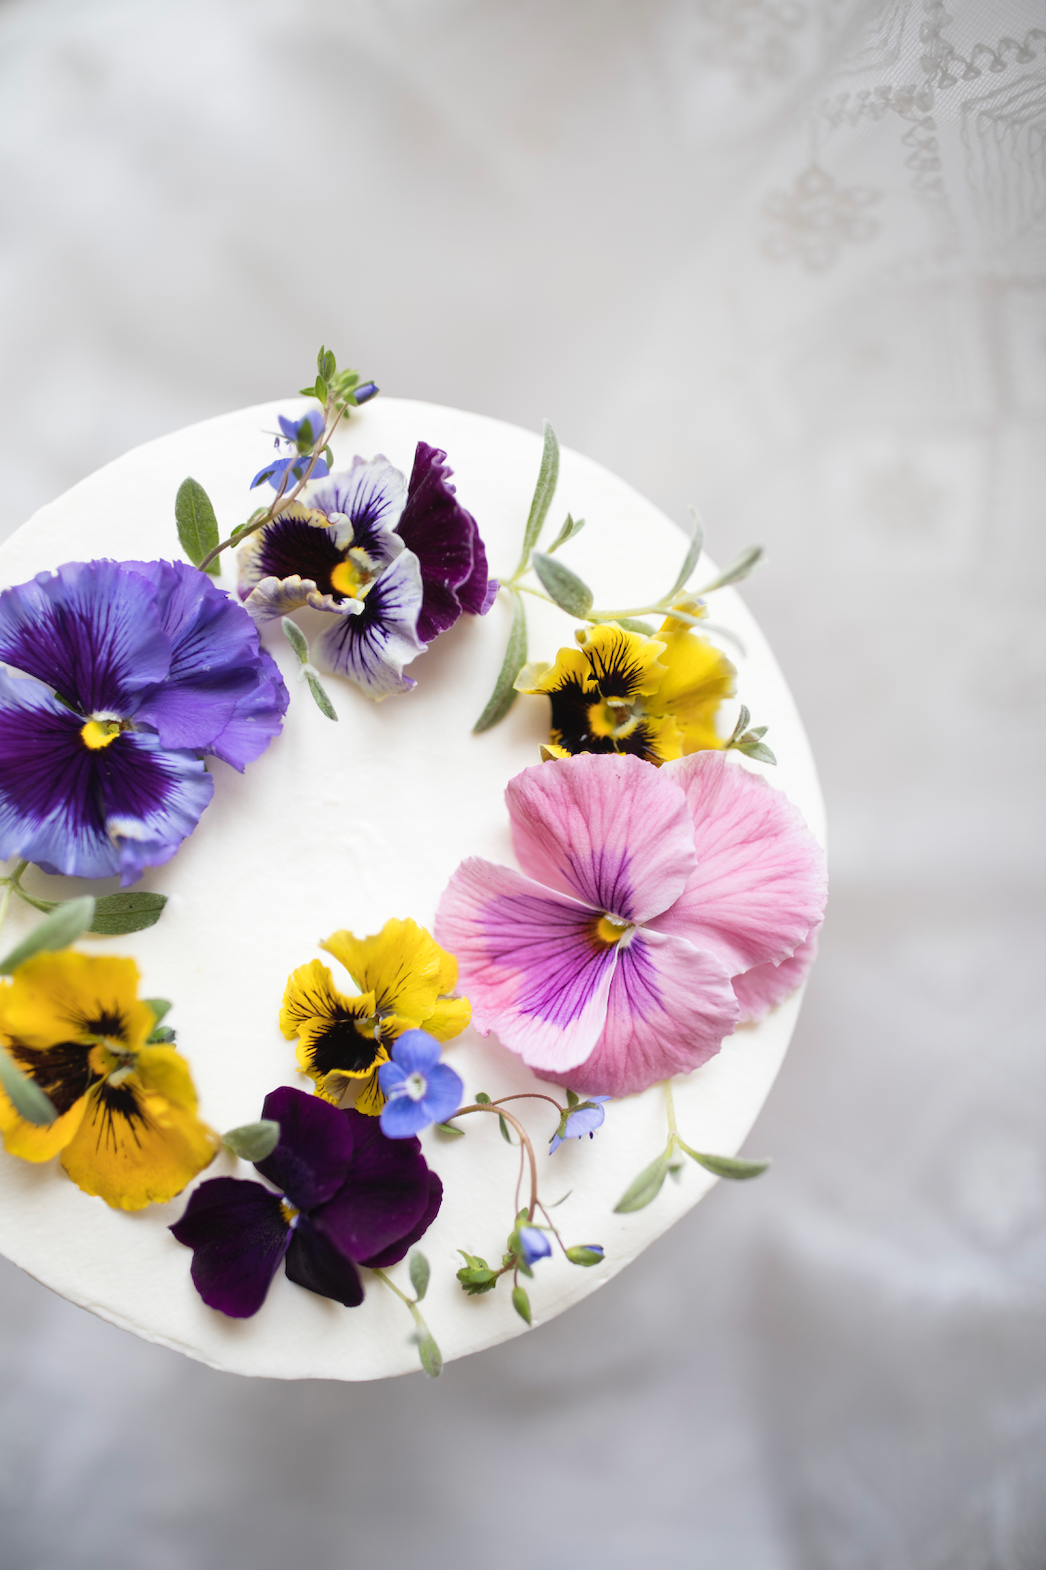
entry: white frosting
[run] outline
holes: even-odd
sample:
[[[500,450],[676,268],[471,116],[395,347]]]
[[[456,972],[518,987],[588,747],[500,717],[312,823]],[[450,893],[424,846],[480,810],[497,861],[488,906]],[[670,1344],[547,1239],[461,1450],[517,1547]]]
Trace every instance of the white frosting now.
[[[419,682],[413,693],[375,704],[336,678],[326,679],[340,722],[325,720],[295,676],[297,664],[277,625],[264,635],[293,692],[284,733],[243,776],[215,762],[215,800],[172,862],[146,875],[140,885],[170,896],[160,924],[143,934],[84,942],[138,959],[144,995],[174,999],[169,1019],[192,1068],[204,1118],[220,1131],[257,1118],[264,1095],[282,1082],[310,1089],[277,1025],[278,1009],[289,970],[321,954],[316,942],[338,928],[373,934],[392,915],[431,925],[440,892],[461,858],[470,853],[513,864],[503,789],[510,776],[534,762],[547,731],[548,703],[521,697],[502,725],[479,738],[470,734],[500,667],[510,618],[500,599],[486,618],[465,617],[407,669]],[[272,1377],[379,1378],[418,1368],[410,1317],[394,1295],[365,1272],[365,1304],[351,1311],[277,1277],[262,1309],[251,1321],[232,1321],[204,1306],[190,1283],[190,1253],[166,1231],[185,1201],[128,1215],[80,1192],[55,1162],[37,1167],[0,1152],[0,1250],[46,1285],[111,1322],[225,1370]],[[143,446],[96,473],[35,515],[0,551],[0,583],[12,585],[68,560],[177,556],[173,504],[178,484],[190,473],[207,488],[225,532],[251,510],[247,481],[263,461],[284,401],[225,415]],[[601,1133],[544,1155],[554,1113],[539,1103],[517,1103],[539,1151],[541,1194],[547,1203],[573,1192],[554,1215],[567,1243],[600,1243],[607,1259],[585,1270],[556,1256],[539,1264],[529,1288],[535,1323],[546,1321],[608,1280],[702,1197],[715,1180],[692,1163],[647,1209],[627,1216],[612,1213],[625,1186],[665,1145],[663,1093],[657,1088],[610,1105]],[[455,1279],[460,1247],[497,1261],[511,1222],[517,1162],[491,1117],[473,1116],[462,1140],[423,1135],[425,1155],[445,1183],[443,1209],[421,1245],[433,1269],[424,1313],[447,1361],[524,1332],[504,1282],[493,1294],[467,1299]],[[493,573],[513,571],[540,458],[540,437],[500,422],[442,407],[381,397],[358,412],[334,440],[336,466],[381,452],[408,475],[418,438],[447,450],[460,498],[479,522]],[[564,552],[604,605],[636,604],[665,592],[686,548],[680,529],[619,479],[578,454],[565,450],[549,530],[569,512],[588,521],[585,534]],[[695,1148],[732,1155],[744,1140],[779,1069],[800,1005],[794,996],[760,1026],[740,1029],[712,1062],[675,1086],[681,1132]],[[788,689],[760,632],[736,593],[716,594],[712,616],[742,639],[739,691],[780,760],[768,776],[799,805],[816,835],[823,838],[823,809],[812,758]],[[446,1049],[470,1096],[546,1088],[508,1051],[470,1031]],[[549,658],[573,637],[571,619],[528,600],[531,658]],[[16,901],[3,937],[7,949],[38,919]],[[224,1151],[204,1176],[255,1173]],[[73,885],[31,873],[33,889],[68,898]],[[706,557],[691,582],[698,587],[714,570]],[[406,1261],[392,1275],[407,1287]],[[109,882],[75,891],[110,892]]]

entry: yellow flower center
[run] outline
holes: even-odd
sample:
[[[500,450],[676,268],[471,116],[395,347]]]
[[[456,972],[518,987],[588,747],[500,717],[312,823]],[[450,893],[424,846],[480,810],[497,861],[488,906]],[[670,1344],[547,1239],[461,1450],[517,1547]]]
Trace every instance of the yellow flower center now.
[[[623,739],[634,731],[642,715],[642,707],[637,701],[623,697],[614,697],[600,700],[588,706],[587,719],[589,734],[603,738]]]
[[[365,596],[371,584],[378,575],[376,565],[362,547],[352,547],[348,552],[346,558],[335,566],[331,572],[330,579],[332,589],[346,598],[361,598]]]
[[[604,914],[599,919],[594,928],[596,938],[607,945],[616,944],[628,936],[634,929],[633,924],[609,914]]]
[[[292,1225],[299,1213],[298,1209],[293,1206],[285,1198],[280,1200],[280,1210],[282,1218],[288,1226]]]
[[[93,718],[86,721],[81,730],[81,737],[89,750],[100,750],[111,744],[125,727],[121,721],[109,718]]]

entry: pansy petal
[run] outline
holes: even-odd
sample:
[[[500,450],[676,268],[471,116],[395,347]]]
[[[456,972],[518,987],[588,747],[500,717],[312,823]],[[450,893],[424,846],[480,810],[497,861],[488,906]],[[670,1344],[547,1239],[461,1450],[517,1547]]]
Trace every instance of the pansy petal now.
[[[312,1212],[313,1221],[342,1253],[358,1262],[375,1257],[400,1241],[419,1222],[429,1202],[429,1173],[416,1139],[390,1140],[382,1133],[377,1119],[353,1110],[334,1114],[346,1121],[354,1147],[352,1163],[343,1185],[331,1200]]]
[[[263,1160],[255,1163],[258,1171],[283,1192],[297,1209],[310,1211],[330,1198],[343,1183],[354,1149],[353,1133],[344,1115],[321,1098],[284,1086],[269,1094],[263,1104],[262,1117],[280,1125],[280,1138],[273,1152]]]
[[[483,1036],[494,1030],[499,1040],[531,1066],[562,1072],[586,1061],[603,1029],[618,945],[599,941],[594,932],[600,914],[513,871],[478,858],[468,858],[457,868],[442,897],[436,923],[437,937],[457,954],[463,986],[469,994],[474,1024]]]
[[[198,1292],[208,1306],[236,1319],[250,1317],[261,1307],[291,1239],[291,1229],[283,1214],[280,1199],[260,1184],[222,1176],[202,1183],[191,1196],[181,1219],[169,1228],[177,1240],[194,1251],[190,1274]]]
[[[285,1261],[285,1271],[290,1280],[312,1292],[338,1302],[347,1307],[357,1307],[363,1300],[363,1286],[354,1264],[337,1250],[329,1238],[312,1224],[307,1216],[301,1215],[293,1230]]]
[[[403,675],[403,667],[426,649],[415,633],[423,595],[418,559],[406,549],[373,584],[363,602],[363,613],[340,618],[318,639],[314,657],[320,669],[350,678],[371,697],[379,700],[395,692],[408,691],[416,683]]]
[[[733,978],[733,987],[739,1003],[742,1022],[758,1022],[803,983],[817,955],[819,926],[797,947],[793,955],[776,964],[763,963]]]
[[[457,980],[457,966],[453,956],[446,953],[425,929],[411,919],[391,918],[378,934],[360,938],[346,930],[337,931],[320,945],[343,965],[361,991],[374,993],[379,1009],[384,1013],[392,1011],[421,1025],[434,1010],[440,995],[452,990]]]
[[[429,1170],[427,1176],[428,1190],[423,1210],[411,1227],[393,1244],[376,1254],[361,1262],[365,1267],[373,1269],[386,1269],[402,1260],[409,1250],[427,1231],[440,1211],[443,1194],[442,1183],[436,1173]]]
[[[74,950],[37,953],[19,966],[12,981],[0,988],[0,1031],[29,1051],[42,1055],[60,1046],[65,1049],[66,1065],[81,1095],[86,1089],[76,1068],[76,1055],[101,1035],[115,1042],[127,1053],[139,1054],[155,1024],[154,1012],[137,995],[139,972],[134,959],[102,953],[84,954]],[[30,1068],[31,1059],[27,1056],[24,1067]]]
[[[676,782],[649,764],[629,756],[585,754],[565,759],[555,759],[526,769],[509,782],[506,793],[516,854],[524,872],[541,883],[606,912],[634,922],[644,922],[668,908],[679,897],[696,865],[691,821],[685,798]]]
[[[289,694],[278,667],[267,651],[261,650],[259,671],[253,688],[238,698],[231,717],[222,730],[208,746],[208,751],[242,772],[247,763],[255,760],[282,729],[283,717],[289,704]]]
[[[157,737],[145,732],[121,734],[107,747],[96,753],[96,786],[105,817],[105,831],[115,846],[123,885],[134,883],[146,868],[167,862],[194,828],[213,795],[214,783],[203,762],[193,752],[163,750]]]
[[[423,1020],[424,1028],[440,1042],[445,1043],[460,1035],[470,1022],[471,1016],[471,1005],[468,999],[455,997],[443,997],[438,999],[432,1012]]]
[[[283,580],[272,576],[261,579],[245,598],[245,609],[259,628],[271,621],[309,605],[310,597],[319,595],[316,585],[312,580],[293,575]]]
[[[698,861],[679,900],[652,923],[659,931],[671,932],[716,955],[733,976],[765,962],[777,963],[794,953],[823,915],[828,888],[824,856],[798,809],[778,789],[720,753],[700,752],[664,766],[659,775],[683,787],[692,821]]]
[[[280,580],[296,576],[328,584],[330,573],[342,560],[346,546],[351,543],[351,526],[343,540],[344,532],[332,527],[325,514],[295,502],[284,507],[276,518],[247,536],[238,549],[236,557],[238,573],[237,594],[244,601],[253,588],[267,578],[274,577]]]
[[[318,484],[310,484],[305,494],[309,505],[329,515],[345,514],[353,524],[353,544],[363,549],[375,562],[388,562],[403,549],[401,539],[393,533],[403,511],[407,495],[407,485],[404,475],[380,454],[370,461],[356,455],[349,470],[336,472]]]
[[[610,995],[605,1029],[591,1054],[582,1065],[571,1070],[568,1081],[578,1093],[630,1095],[677,1074],[689,1072],[719,1052],[724,1037],[733,1031],[739,1012],[728,974],[713,957],[678,939],[644,929],[621,952]],[[542,1077],[552,1077],[539,1068]]]
[[[158,623],[155,593],[151,584],[120,562],[103,560],[66,564],[53,573],[40,573],[33,581],[0,593],[0,661],[41,680],[86,714],[101,712],[127,717],[134,711],[138,693],[165,678],[171,658],[171,640]]]
[[[406,505],[397,528],[407,547],[419,558],[424,589],[424,600],[418,623],[418,636],[426,643],[455,623],[465,608],[458,590],[472,579],[478,531],[474,520],[457,499],[444,452],[419,441],[416,449]],[[485,558],[483,560],[483,585],[478,597],[481,601],[486,592]]]
[[[84,1116],[73,1138],[62,1152],[62,1164],[73,1181],[88,1194],[99,1196],[116,1209],[136,1210],[171,1200],[214,1158],[220,1141],[197,1116],[188,1065],[172,1047],[154,1047],[139,1053],[137,1070],[117,1085],[102,1080],[88,1092]]]

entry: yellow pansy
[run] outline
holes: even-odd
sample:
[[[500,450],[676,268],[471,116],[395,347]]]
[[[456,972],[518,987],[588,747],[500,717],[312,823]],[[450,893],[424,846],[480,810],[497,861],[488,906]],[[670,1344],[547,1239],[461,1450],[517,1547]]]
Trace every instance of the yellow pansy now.
[[[546,757],[563,757],[584,752],[634,754],[656,765],[694,751],[722,747],[714,722],[721,701],[733,693],[734,668],[716,648],[679,619],[669,616],[654,638],[608,622],[576,630],[577,649],[561,648],[554,665],[535,663],[523,668],[515,684],[520,692],[548,695],[552,705],[550,743],[541,750]]]
[[[157,1020],[147,1003],[137,997],[138,971],[133,960],[62,951],[30,957],[0,989],[0,1038],[18,1067],[48,1095],[59,1116],[48,1126],[35,1126],[20,1117],[5,1094],[0,1090],[0,1132],[8,1152],[39,1163],[61,1152],[62,1165],[80,1187],[115,1207],[133,1210],[174,1198],[212,1159],[219,1146],[219,1137],[198,1118],[196,1098],[186,1061],[172,1046],[146,1044]]]
[[[279,1022],[286,1037],[298,1039],[297,1060],[301,1069],[315,1081],[318,1094],[337,1104],[353,1084],[357,1085],[356,1109],[377,1116],[386,1101],[378,1084],[377,1068],[389,1059],[389,1047],[406,1029],[423,1028],[441,1042],[457,1036],[468,1024],[471,1011],[467,1000],[451,996],[457,983],[458,962],[413,920],[391,919],[378,934],[361,939],[342,929],[319,945],[341,962],[359,989],[357,996],[346,996],[336,988],[329,969],[317,959],[294,971],[288,981]]]

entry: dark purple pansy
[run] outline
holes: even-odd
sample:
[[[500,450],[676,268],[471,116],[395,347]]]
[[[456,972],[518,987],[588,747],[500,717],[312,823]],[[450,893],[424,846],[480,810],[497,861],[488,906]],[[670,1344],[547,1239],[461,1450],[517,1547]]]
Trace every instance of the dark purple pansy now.
[[[242,771],[280,730],[288,698],[274,661],[259,647],[257,631],[247,614],[203,574],[184,563],[102,561],[68,564],[0,594],[0,659],[23,679],[0,672],[0,859],[22,856],[49,871],[94,878],[120,874],[125,884],[169,858],[195,826],[214,789],[200,755],[214,754]]]
[[[192,1279],[205,1303],[230,1317],[248,1318],[260,1309],[281,1261],[291,1281],[352,1308],[364,1299],[357,1265],[380,1270],[398,1262],[429,1227],[440,1209],[443,1185],[425,1163],[417,1139],[387,1139],[377,1120],[284,1086],[266,1096],[262,1117],[280,1124],[280,1139],[272,1153],[255,1166],[274,1188],[231,1178],[208,1179],[193,1192],[181,1220],[169,1228],[178,1241],[193,1249]]]
[[[418,441],[405,507],[396,530],[420,562],[424,594],[417,630],[419,639],[427,643],[454,624],[462,613],[486,614],[499,590],[497,580],[489,579],[486,552],[475,520],[458,502],[445,452]]]

